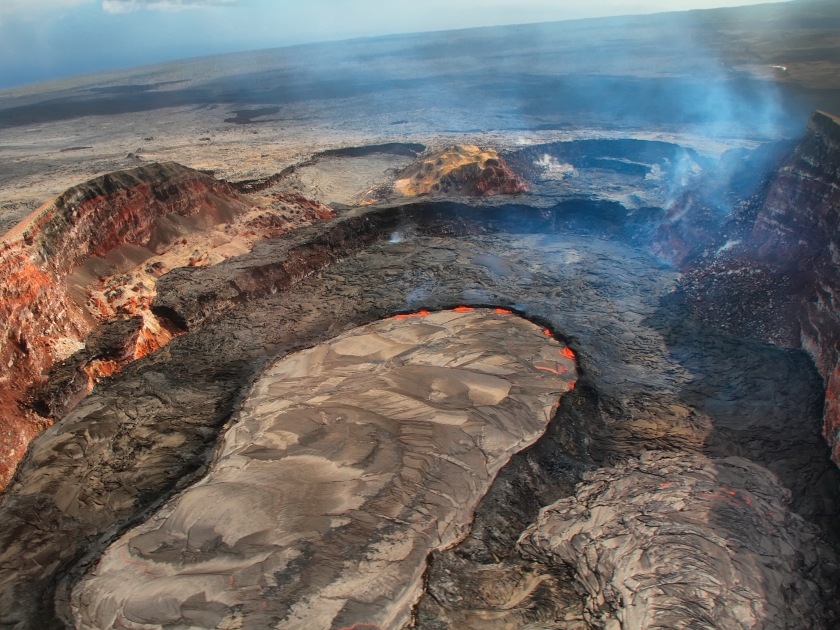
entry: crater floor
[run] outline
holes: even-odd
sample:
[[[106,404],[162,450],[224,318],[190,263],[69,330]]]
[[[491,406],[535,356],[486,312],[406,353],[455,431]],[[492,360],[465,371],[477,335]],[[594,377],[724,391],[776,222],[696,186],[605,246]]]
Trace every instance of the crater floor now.
[[[572,353],[537,326],[510,313],[466,309],[387,320],[344,333],[328,343],[286,357],[265,371],[244,403],[207,476],[115,543],[74,593],[74,611],[78,628],[195,626],[199,627],[270,626],[279,628],[376,626],[397,628],[409,620],[411,608],[422,591],[422,577],[429,551],[448,547],[467,532],[475,505],[511,454],[531,444],[544,431],[562,395],[575,385],[576,372]]]

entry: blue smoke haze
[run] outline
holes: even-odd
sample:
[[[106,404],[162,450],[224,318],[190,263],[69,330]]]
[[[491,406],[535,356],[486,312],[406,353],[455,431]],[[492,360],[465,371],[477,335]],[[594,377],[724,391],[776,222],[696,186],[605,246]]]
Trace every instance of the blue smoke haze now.
[[[569,0],[439,0],[312,0],[305,2],[282,2],[267,0],[0,0],[0,88],[86,73],[213,54],[278,47],[311,42],[424,31],[662,11],[754,4],[756,0],[603,0],[586,4]]]

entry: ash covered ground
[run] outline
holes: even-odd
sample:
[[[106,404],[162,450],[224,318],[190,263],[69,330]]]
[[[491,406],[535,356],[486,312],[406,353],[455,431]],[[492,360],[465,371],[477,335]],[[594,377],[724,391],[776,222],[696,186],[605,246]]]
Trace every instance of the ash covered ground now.
[[[835,303],[840,134],[836,55],[840,15],[834,3],[807,2],[750,8],[397,37],[193,61],[0,92],[0,221],[4,221],[1,309],[7,322],[0,353],[3,484],[0,512],[0,628],[291,628],[837,628],[840,527],[838,308]]]

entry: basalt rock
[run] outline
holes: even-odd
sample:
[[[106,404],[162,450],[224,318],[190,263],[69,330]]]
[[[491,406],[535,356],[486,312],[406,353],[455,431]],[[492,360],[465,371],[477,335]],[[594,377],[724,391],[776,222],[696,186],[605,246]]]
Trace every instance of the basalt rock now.
[[[405,196],[427,195],[448,196],[483,196],[501,194],[517,194],[527,190],[524,181],[511,170],[494,149],[482,149],[473,145],[455,145],[425,156],[399,173],[395,188]]]
[[[197,329],[208,319],[232,308],[236,305],[289,287],[308,275],[389,235],[404,223],[405,217],[398,211],[348,213],[330,224],[326,231],[319,227],[300,230],[281,242],[271,241],[257,243],[253,250],[247,254],[217,266],[205,268],[178,268],[161,277],[157,285],[157,293],[152,304],[152,312],[186,330]]]
[[[172,163],[150,165],[106,175],[72,188],[38,210],[1,238],[0,250],[0,321],[5,322],[0,344],[0,378],[4,383],[0,399],[0,488],[4,487],[30,440],[51,421],[32,412],[26,404],[28,389],[42,380],[56,358],[63,359],[81,346],[81,342],[99,322],[85,305],[86,296],[82,288],[68,281],[68,275],[89,260],[102,258],[125,244],[147,245],[153,249],[168,237],[156,227],[166,215],[184,217],[200,215],[212,220],[235,214],[246,207],[227,185],[191,169]]]
[[[577,587],[586,595],[585,619],[589,628],[623,630],[711,628],[828,629],[837,627],[839,613],[824,603],[835,592],[839,559],[814,526],[788,510],[789,493],[769,471],[741,458],[711,459],[698,455],[651,452],[615,467],[587,473],[573,496],[561,500],[542,510],[537,521],[524,532],[519,544],[524,555],[548,564],[574,567]]]
[[[251,252],[211,267],[174,269],[160,278],[151,308],[154,313],[186,330],[197,330],[207,321],[242,304],[293,286],[312,273],[361,251],[372,244],[386,238],[399,242],[405,238],[420,234],[448,237],[497,232],[528,233],[535,231],[584,231],[598,237],[608,235],[621,240],[632,240],[636,225],[626,226],[626,213],[618,211],[618,204],[577,198],[544,208],[507,203],[477,206],[450,201],[436,202],[425,201],[402,205],[396,203],[362,207],[345,212],[328,223],[300,229],[279,239],[257,242]],[[489,270],[511,277],[524,272],[523,268],[511,268],[505,262],[491,257],[483,261]]]
[[[767,340],[788,347],[805,349],[812,357],[826,384],[825,436],[833,450],[835,461],[840,462],[840,372],[837,367],[840,354],[840,304],[837,297],[840,290],[840,119],[818,111],[809,119],[808,132],[787,161],[770,180],[754,221],[746,223],[742,237],[733,239],[713,256],[690,265],[683,283],[694,309],[703,319],[741,335]]]
[[[56,418],[65,413],[92,388],[90,371],[97,368],[97,373],[102,374],[104,365],[109,365],[114,372],[127,363],[134,359],[138,339],[143,329],[143,317],[137,316],[103,323],[94,329],[86,339],[84,348],[65,359],[54,364],[47,373],[45,382],[38,384],[31,389],[30,405],[41,417]]]

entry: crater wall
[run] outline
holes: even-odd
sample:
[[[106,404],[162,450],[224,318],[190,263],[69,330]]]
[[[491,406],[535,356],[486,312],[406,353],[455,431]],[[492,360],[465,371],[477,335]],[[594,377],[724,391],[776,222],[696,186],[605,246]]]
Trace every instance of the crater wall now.
[[[160,219],[169,214],[184,217],[202,215],[219,217],[242,211],[246,207],[227,185],[196,171],[174,163],[151,165],[106,175],[70,189],[23,221],[0,239],[0,318],[3,328],[0,338],[0,445],[0,489],[5,486],[31,439],[53,420],[36,414],[27,404],[29,388],[42,381],[55,360],[65,358],[81,347],[84,339],[100,322],[94,309],[88,308],[86,289],[68,280],[68,276],[92,257],[102,258],[125,244],[148,245]],[[149,350],[157,345],[151,334],[145,341]]]
[[[716,254],[689,262],[684,282],[692,307],[704,320],[740,335],[762,339],[788,347],[804,349],[813,359],[827,387],[824,431],[836,462],[840,464],[840,324],[840,119],[822,112],[815,112],[809,120],[807,133],[788,159],[769,180],[754,219],[729,236],[728,245],[718,249]]]

